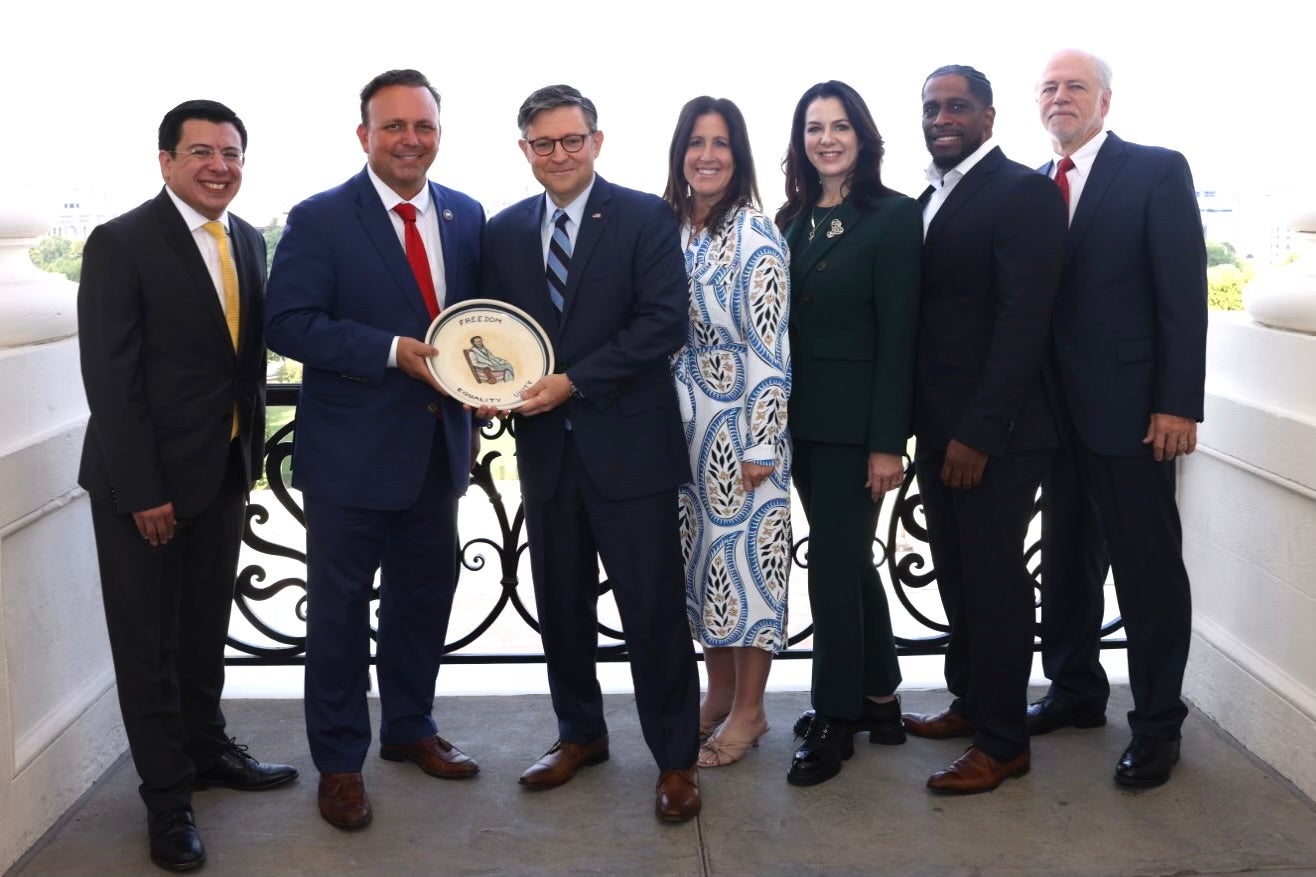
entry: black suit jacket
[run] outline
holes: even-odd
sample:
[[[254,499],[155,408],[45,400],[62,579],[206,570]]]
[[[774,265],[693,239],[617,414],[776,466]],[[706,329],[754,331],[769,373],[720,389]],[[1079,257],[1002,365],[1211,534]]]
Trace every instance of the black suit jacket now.
[[[610,500],[648,495],[689,482],[691,474],[668,357],[685,343],[688,317],[688,286],[677,225],[670,207],[655,196],[613,185],[596,176],[573,248],[562,314],[553,307],[547,290],[541,232],[545,206],[542,193],[511,206],[493,218],[486,229],[482,262],[482,295],[511,303],[529,313],[552,337],[557,372],[565,372],[582,395],[540,416],[516,418],[517,449],[522,490],[528,499],[545,500],[553,493],[563,457],[567,416],[585,468],[601,493]]]
[[[230,240],[240,284],[240,337],[237,352],[233,349],[219,296],[190,231],[166,192],[95,229],[85,244],[78,296],[81,366],[90,413],[78,480],[96,502],[112,503],[119,513],[128,514],[172,502],[180,520],[199,515],[219,492],[228,459],[233,414],[236,407],[249,484],[260,473],[264,433],[264,371],[263,320],[266,255],[263,237],[253,227],[230,213]]]
[[[1065,247],[1066,209],[1058,188],[1030,168],[1007,159],[998,147],[982,158],[958,183],[928,226],[924,246],[915,396],[915,429],[920,451],[945,448],[951,439],[993,456],[1056,446],[1059,440],[1044,376],[1052,313]],[[925,205],[932,191],[927,189],[918,200]]]
[[[1152,413],[1168,413],[1200,421],[1203,417],[1207,315],[1205,242],[1190,169],[1181,153],[1126,142],[1111,132],[1099,151],[1077,205],[1066,244],[1063,275],[1055,312],[1055,349],[1066,400],[1080,439],[1095,452],[1107,455],[1151,454],[1151,446],[1142,444]],[[1050,174],[1051,162],[1040,169]]]

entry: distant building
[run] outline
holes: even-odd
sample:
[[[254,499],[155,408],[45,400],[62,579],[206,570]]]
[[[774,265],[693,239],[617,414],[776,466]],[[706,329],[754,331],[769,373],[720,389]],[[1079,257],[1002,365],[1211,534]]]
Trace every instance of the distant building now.
[[[75,190],[60,205],[59,211],[49,233],[53,235],[79,241],[85,240],[96,226],[113,217],[105,208],[106,198],[104,193],[85,190]]]
[[[1239,257],[1251,262],[1257,269],[1284,262],[1293,250],[1293,231],[1277,219],[1281,212],[1278,199],[1271,195],[1253,195],[1241,197],[1213,190],[1200,190],[1196,192],[1205,235],[1208,241],[1231,244]]]

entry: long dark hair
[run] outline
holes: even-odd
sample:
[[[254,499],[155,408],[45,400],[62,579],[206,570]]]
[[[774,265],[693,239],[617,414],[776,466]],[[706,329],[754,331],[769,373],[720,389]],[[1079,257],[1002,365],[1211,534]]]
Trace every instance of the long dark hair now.
[[[788,151],[782,165],[786,178],[786,200],[775,216],[776,225],[783,231],[802,213],[816,202],[822,194],[822,186],[817,172],[809,160],[804,147],[804,128],[807,109],[816,99],[837,98],[843,105],[847,116],[858,137],[859,151],[849,182],[849,195],[860,210],[872,209],[878,199],[895,193],[881,182],[881,164],[884,153],[883,141],[865,101],[852,87],[840,81],[832,80],[815,84],[804,93],[796,105],[792,121]]]
[[[664,199],[672,208],[679,223],[690,221],[694,202],[684,175],[684,159],[697,119],[709,114],[718,114],[727,126],[734,165],[731,182],[723,196],[710,210],[704,226],[716,234],[728,214],[739,206],[757,205],[760,201],[747,129],[742,113],[731,100],[703,95],[688,101],[680,112],[669,150],[669,170]]]

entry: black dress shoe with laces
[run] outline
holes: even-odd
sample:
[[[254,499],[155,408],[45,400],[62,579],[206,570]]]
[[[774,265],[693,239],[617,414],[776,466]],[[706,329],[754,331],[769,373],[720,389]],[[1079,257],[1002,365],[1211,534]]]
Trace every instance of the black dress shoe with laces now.
[[[1066,704],[1048,695],[1027,707],[1026,722],[1028,733],[1032,736],[1042,735],[1066,727],[1081,728],[1094,728],[1106,725],[1105,709]]]
[[[212,765],[205,770],[198,772],[194,780],[194,786],[199,789],[215,786],[245,791],[257,791],[271,789],[293,781],[298,775],[297,769],[289,765],[261,763],[248,754],[246,745],[237,744],[235,739],[231,739]]]
[[[1135,735],[1123,754],[1116,768],[1114,776],[1116,783],[1124,786],[1144,788],[1162,785],[1170,778],[1172,768],[1179,760],[1180,740],[1165,740],[1142,735]]]
[[[788,783],[798,786],[809,786],[821,783],[837,775],[841,771],[842,763],[854,755],[853,736],[856,730],[851,722],[816,714],[810,722],[802,744],[795,753],[787,775]]]
[[[182,807],[175,810],[148,813],[148,828],[151,860],[155,865],[166,870],[177,872],[191,871],[201,867],[205,861],[205,851],[195,824],[193,812],[190,807]]]
[[[859,720],[851,724],[855,733],[868,732],[871,744],[896,745],[903,744],[906,740],[906,733],[902,722],[900,701],[898,694],[894,700],[879,704],[865,697],[862,714]],[[815,711],[810,709],[803,712],[793,726],[794,736],[802,738],[807,735],[809,727],[815,716]]]

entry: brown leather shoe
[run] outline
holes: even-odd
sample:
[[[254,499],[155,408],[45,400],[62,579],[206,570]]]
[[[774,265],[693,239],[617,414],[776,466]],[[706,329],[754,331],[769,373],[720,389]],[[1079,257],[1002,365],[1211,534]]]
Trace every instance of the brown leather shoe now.
[[[655,812],[658,819],[668,823],[679,823],[684,822],[698,815],[701,809],[701,798],[698,782],[698,770],[694,767],[682,770],[669,770],[661,772],[656,788]]]
[[[554,788],[568,782],[582,766],[593,766],[608,760],[609,756],[608,737],[604,736],[588,744],[571,743],[559,740],[534,764],[520,776],[519,783],[531,789],[542,790]]]
[[[905,730],[912,735],[925,738],[943,739],[974,736],[977,729],[960,713],[948,708],[937,714],[920,714],[906,713],[901,716]]]
[[[386,744],[380,746],[380,758],[391,761],[409,761],[418,765],[429,775],[446,779],[463,779],[472,777],[478,773],[479,767],[475,761],[440,736],[434,735],[408,745]]]
[[[969,794],[987,792],[995,789],[1007,778],[1024,776],[1030,770],[1030,753],[1026,751],[1010,761],[998,761],[974,745],[969,747],[964,754],[944,770],[931,774],[926,785],[935,792],[950,794]]]
[[[361,772],[347,773],[322,773],[320,779],[318,793],[319,814],[328,822],[341,829],[350,830],[363,828],[371,823],[372,815],[370,804],[365,791]]]

